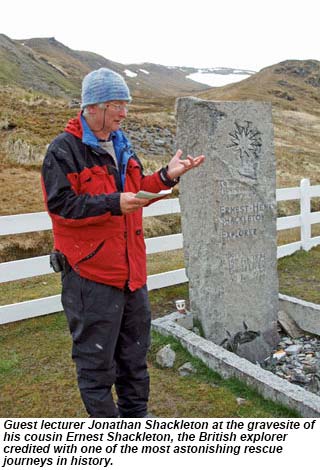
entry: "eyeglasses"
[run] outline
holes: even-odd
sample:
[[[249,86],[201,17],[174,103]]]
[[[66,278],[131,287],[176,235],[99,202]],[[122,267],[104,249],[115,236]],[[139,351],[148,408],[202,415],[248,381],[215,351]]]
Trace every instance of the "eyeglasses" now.
[[[110,106],[114,108],[117,112],[124,111],[128,112],[129,106],[129,104],[124,104],[126,105],[113,103],[109,102],[111,103],[106,103],[106,108]]]

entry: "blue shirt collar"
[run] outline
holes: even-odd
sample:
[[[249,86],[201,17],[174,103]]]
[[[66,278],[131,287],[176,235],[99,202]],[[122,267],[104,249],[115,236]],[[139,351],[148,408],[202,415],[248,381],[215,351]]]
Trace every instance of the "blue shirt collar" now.
[[[81,117],[81,122],[83,130],[82,141],[83,143],[92,147],[97,148],[99,147],[99,143],[98,139],[92,131],[88,125],[82,114]]]
[[[89,147],[97,148],[101,148],[99,142],[99,140],[90,128],[82,114],[81,116],[81,121],[83,130],[82,141],[85,144],[91,146]],[[109,140],[113,139],[115,137],[115,133],[113,131],[110,135]]]

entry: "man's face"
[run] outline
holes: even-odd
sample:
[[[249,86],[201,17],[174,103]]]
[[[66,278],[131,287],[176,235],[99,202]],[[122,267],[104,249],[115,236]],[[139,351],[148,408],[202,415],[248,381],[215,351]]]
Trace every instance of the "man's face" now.
[[[103,107],[98,106],[96,115],[98,127],[103,127],[103,133],[109,133],[115,131],[119,129],[123,120],[126,118],[128,110],[128,103],[125,101],[111,101],[105,103]]]

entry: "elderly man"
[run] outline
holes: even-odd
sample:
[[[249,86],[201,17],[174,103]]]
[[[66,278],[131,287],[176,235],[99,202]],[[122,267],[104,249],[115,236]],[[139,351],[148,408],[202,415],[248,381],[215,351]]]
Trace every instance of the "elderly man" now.
[[[146,361],[150,335],[150,312],[146,284],[146,257],[142,223],[142,208],[151,201],[134,196],[140,189],[155,193],[174,186],[182,174],[204,162],[204,156],[181,158],[183,152],[178,150],[167,166],[148,176],[144,176],[141,164],[133,150],[128,139],[119,127],[126,117],[131,96],[127,85],[120,75],[106,68],[101,68],[90,73],[84,78],[82,86],[82,109],[76,118],[69,121],[64,132],[54,139],[49,147],[43,163],[42,176],[44,197],[53,226],[55,251],[52,255],[52,264],[62,271],[62,301],[73,341],[72,356],[76,364],[79,389],[88,414],[92,417],[112,417],[139,418],[147,416],[147,407],[149,391],[149,378]],[[113,398],[111,388],[114,383],[118,399],[116,407]]]

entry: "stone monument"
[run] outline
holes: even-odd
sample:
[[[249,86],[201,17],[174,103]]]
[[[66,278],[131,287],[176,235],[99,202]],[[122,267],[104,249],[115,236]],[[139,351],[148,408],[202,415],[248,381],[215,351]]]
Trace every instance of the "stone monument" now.
[[[180,98],[177,102],[177,148],[183,149],[185,155],[206,154],[206,160],[203,165],[183,176],[180,185],[180,199],[186,268],[189,284],[190,310],[200,320],[206,338],[254,362],[265,360],[279,340],[277,330],[278,304],[277,250],[276,237],[276,192],[271,105],[257,102],[216,102],[190,98]]]

